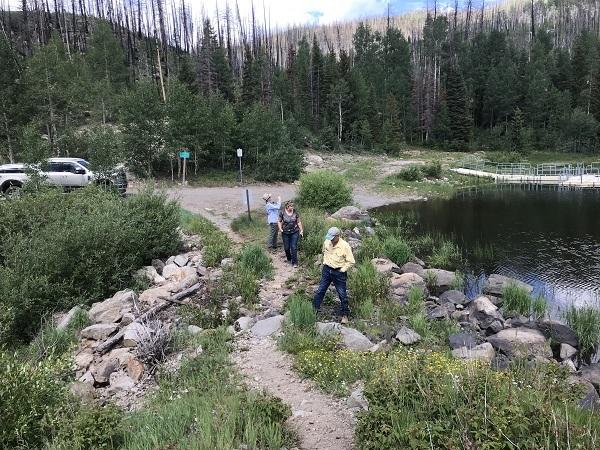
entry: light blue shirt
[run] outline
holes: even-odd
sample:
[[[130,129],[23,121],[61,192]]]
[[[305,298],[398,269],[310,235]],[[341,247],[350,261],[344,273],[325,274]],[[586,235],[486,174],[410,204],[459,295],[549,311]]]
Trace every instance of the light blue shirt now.
[[[281,203],[279,203],[267,202],[265,206],[267,214],[267,221],[269,224],[276,223],[278,222],[279,218],[278,216],[280,207],[281,207]]]

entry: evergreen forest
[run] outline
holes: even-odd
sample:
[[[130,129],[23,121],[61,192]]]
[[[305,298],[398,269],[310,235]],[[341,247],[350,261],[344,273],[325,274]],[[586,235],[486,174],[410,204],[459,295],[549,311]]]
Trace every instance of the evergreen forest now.
[[[456,2],[454,9],[431,9],[409,24],[400,16],[340,26],[269,29],[267,20],[253,6],[251,18],[242,18],[234,1],[214,17],[194,18],[184,1],[175,3],[153,0],[149,4],[109,1],[23,1],[19,11],[0,11],[0,162],[36,162],[50,155],[86,157],[99,167],[124,162],[136,173],[147,176],[173,176],[179,171],[177,152],[189,149],[193,171],[236,168],[235,148],[245,149],[245,166],[259,181],[292,180],[299,176],[303,147],[324,151],[355,151],[396,153],[408,147],[428,147],[459,151],[490,150],[526,154],[532,151],[600,152],[600,11],[593,0],[520,1],[476,7],[473,1]]]

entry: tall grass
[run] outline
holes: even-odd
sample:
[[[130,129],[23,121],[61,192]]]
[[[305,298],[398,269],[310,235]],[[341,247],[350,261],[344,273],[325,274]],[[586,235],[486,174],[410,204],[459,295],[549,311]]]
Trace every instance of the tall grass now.
[[[357,261],[370,261],[373,259],[384,255],[383,245],[383,241],[379,237],[375,236],[363,238],[361,245],[357,251],[355,257]]]
[[[579,341],[580,354],[582,359],[589,362],[598,349],[600,342],[600,310],[590,306],[579,308],[572,305],[565,311],[565,319],[567,323],[576,333]]]
[[[461,266],[462,260],[462,255],[458,246],[450,240],[442,240],[439,244],[434,247],[430,258],[429,262],[432,267],[440,268],[449,270],[453,270]]]
[[[271,259],[262,246],[256,243],[251,243],[245,245],[237,256],[236,261],[241,270],[247,270],[254,274],[256,278],[272,278],[273,274],[273,267]]]
[[[127,422],[128,431],[122,448],[128,450],[143,450],[151,448],[206,449],[260,448],[267,449],[277,449],[294,446],[294,439],[283,423],[290,414],[290,409],[279,400],[266,394],[248,391],[240,385],[238,377],[234,376],[232,366],[228,356],[228,334],[222,328],[199,336],[196,345],[202,345],[203,352],[200,356],[186,361],[179,372],[165,375],[161,380],[159,390],[144,410],[134,413]]]
[[[511,283],[503,289],[502,296],[502,306],[505,311],[511,313],[516,313],[528,317],[530,314],[532,306],[532,300],[528,290],[521,286]]]
[[[289,320],[292,326],[299,330],[307,332],[314,331],[316,320],[316,315],[310,299],[307,296],[297,293],[291,296],[286,304],[289,315]]]
[[[383,251],[386,257],[399,266],[403,265],[409,261],[412,255],[412,252],[410,247],[405,241],[398,237],[391,236],[386,238],[383,242]]]
[[[231,242],[227,235],[221,231],[212,223],[207,219],[183,209],[181,211],[181,220],[182,228],[190,233],[199,235],[201,239],[202,249],[202,261],[205,266],[210,267],[217,267],[224,258],[231,256]]]
[[[379,274],[370,261],[365,261],[358,264],[353,272],[349,275],[348,284],[350,306],[354,312],[358,317],[366,318],[370,317],[373,312],[374,305],[382,304],[387,297],[389,288],[389,278],[384,274]]]

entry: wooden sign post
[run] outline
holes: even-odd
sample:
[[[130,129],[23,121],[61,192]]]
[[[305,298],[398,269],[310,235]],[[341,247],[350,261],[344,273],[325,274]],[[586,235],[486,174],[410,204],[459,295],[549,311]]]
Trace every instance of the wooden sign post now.
[[[180,151],[179,155],[182,160],[183,158],[183,173],[182,184],[185,185],[187,184],[186,179],[186,175],[187,161],[190,157],[190,152],[185,149],[181,151]]]

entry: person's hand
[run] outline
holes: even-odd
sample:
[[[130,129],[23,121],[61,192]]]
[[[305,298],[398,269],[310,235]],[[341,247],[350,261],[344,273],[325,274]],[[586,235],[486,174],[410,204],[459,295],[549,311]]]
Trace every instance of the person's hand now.
[[[303,237],[304,235],[304,233],[302,229],[300,232],[300,236]]]

